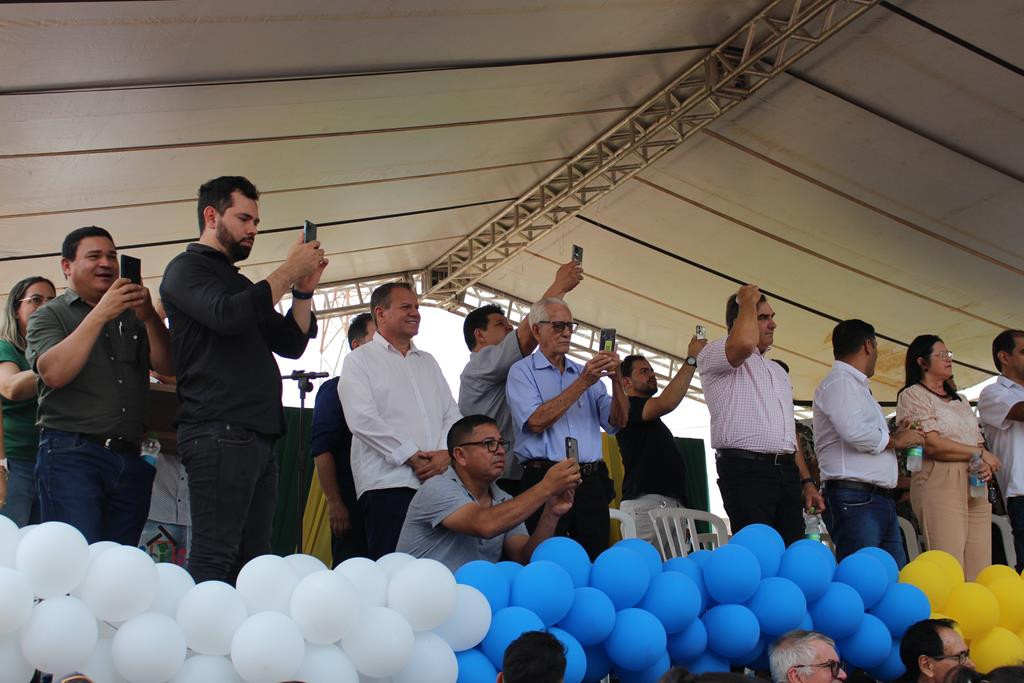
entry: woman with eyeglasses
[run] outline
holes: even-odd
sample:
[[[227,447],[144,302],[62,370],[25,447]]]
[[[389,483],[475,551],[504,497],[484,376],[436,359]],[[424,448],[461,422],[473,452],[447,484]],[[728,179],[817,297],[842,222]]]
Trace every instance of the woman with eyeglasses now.
[[[28,364],[25,354],[25,336],[29,319],[32,314],[56,295],[52,281],[40,276],[32,276],[17,282],[11,290],[0,314],[0,401],[2,405],[3,449],[6,454],[8,471],[7,500],[0,512],[14,521],[19,527],[39,523],[39,505],[34,473],[39,434],[36,425],[37,397],[37,377]]]
[[[991,505],[986,496],[971,497],[969,491],[970,468],[973,460],[982,480],[987,482],[999,467],[999,460],[985,448],[978,420],[967,401],[957,393],[953,380],[952,353],[936,335],[921,335],[914,339],[907,351],[905,367],[905,385],[897,396],[897,423],[919,423],[926,436],[922,469],[912,475],[910,493],[912,508],[919,521],[928,549],[947,551],[963,565],[966,581],[972,581],[983,568],[991,564]]]

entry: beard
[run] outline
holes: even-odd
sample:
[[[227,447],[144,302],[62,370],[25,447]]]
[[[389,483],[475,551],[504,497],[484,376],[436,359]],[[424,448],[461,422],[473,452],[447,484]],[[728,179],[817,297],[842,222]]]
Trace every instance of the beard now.
[[[232,263],[246,259],[249,255],[251,251],[251,246],[243,244],[240,240],[235,239],[218,217],[216,229],[216,237],[218,241],[228,252]]]
[[[636,387],[636,392],[644,396],[653,397],[657,392],[657,383],[649,383],[642,385]]]

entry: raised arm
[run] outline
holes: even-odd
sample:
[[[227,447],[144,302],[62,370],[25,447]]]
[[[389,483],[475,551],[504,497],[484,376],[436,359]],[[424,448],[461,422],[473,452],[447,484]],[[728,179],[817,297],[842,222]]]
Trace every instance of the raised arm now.
[[[576,287],[583,278],[583,268],[577,261],[571,261],[560,266],[556,272],[555,279],[543,295],[544,298],[551,297],[562,298],[570,291]],[[528,317],[524,317],[520,322],[516,331],[521,353],[524,358],[535,350],[538,343],[532,332]]]
[[[684,398],[692,380],[696,367],[685,363],[665,388],[662,393],[649,399],[644,405],[642,419],[646,422],[653,421],[675,410]],[[692,337],[688,346],[687,356],[696,358],[707,343],[707,341]]]
[[[736,298],[739,304],[739,312],[728,335],[725,347],[726,355],[731,366],[737,367],[743,364],[756,350],[760,335],[758,326],[757,309],[761,294],[757,285],[744,285],[737,293]]]

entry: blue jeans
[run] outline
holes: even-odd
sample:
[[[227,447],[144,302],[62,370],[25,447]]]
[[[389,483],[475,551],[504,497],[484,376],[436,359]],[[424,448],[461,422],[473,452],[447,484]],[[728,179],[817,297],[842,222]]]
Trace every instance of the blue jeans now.
[[[40,522],[40,513],[35,474],[35,461],[8,458],[7,463],[9,474],[6,506],[0,509],[0,513],[14,521],[20,527]]]
[[[1006,499],[1006,507],[1013,534],[1015,551],[1017,556],[1016,571],[1021,572],[1024,567],[1024,496],[1014,496]]]
[[[41,431],[36,471],[42,521],[61,521],[72,525],[82,532],[90,544],[103,539],[136,547],[147,519],[155,470],[140,457],[113,452],[74,433],[44,427]]]
[[[888,552],[895,560],[900,569],[907,564],[906,551],[897,516],[895,501],[890,497],[867,491],[832,487],[826,484],[824,495],[827,507],[822,516],[836,549],[836,557],[839,561],[863,547],[878,547]]]

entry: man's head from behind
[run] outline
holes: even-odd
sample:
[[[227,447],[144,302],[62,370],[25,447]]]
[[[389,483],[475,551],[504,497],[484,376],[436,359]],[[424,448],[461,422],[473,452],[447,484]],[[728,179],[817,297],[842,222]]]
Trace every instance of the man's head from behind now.
[[[418,333],[420,318],[418,298],[407,282],[391,282],[378,287],[371,293],[370,307],[377,329],[387,339],[392,342],[410,340]]]
[[[197,206],[199,230],[201,240],[225,253],[232,263],[243,260],[249,256],[254,242],[259,222],[259,190],[247,179],[240,176],[222,176],[206,182],[199,188]]]
[[[955,629],[956,623],[948,619],[928,619],[917,622],[908,628],[900,642],[900,657],[906,669],[904,680],[910,683],[942,683],[951,670],[962,665],[974,669],[974,664],[969,657],[969,651],[962,637]]]
[[[860,319],[850,319],[838,323],[833,330],[832,341],[834,358],[845,362],[859,369],[869,377],[873,376],[878,356],[878,350],[874,327]]]
[[[531,631],[523,634],[509,645],[504,654],[502,672],[498,674],[497,683],[562,683],[566,666],[565,648],[557,638],[549,633],[538,631]]]
[[[360,313],[352,319],[348,326],[347,337],[350,349],[353,350],[369,341],[372,337],[376,330],[376,326],[370,313]]]
[[[495,305],[486,305],[472,311],[468,314],[463,326],[464,337],[468,348],[471,352],[487,346],[500,344],[508,333],[514,329],[501,308]]]
[[[833,640],[822,634],[805,630],[794,630],[780,637],[771,648],[770,657],[770,666],[772,678],[775,683],[828,683],[846,680],[846,673],[840,666],[840,660]]]
[[[504,470],[506,451],[502,436],[495,420],[489,416],[477,414],[463,417],[450,428],[447,437],[447,447],[452,463],[460,477],[468,477],[480,481],[493,482],[501,476]]]
[[[120,274],[115,245],[109,232],[102,228],[94,226],[88,226],[75,229],[64,238],[61,251],[61,267],[73,290],[88,301],[98,300],[110,287]]]

